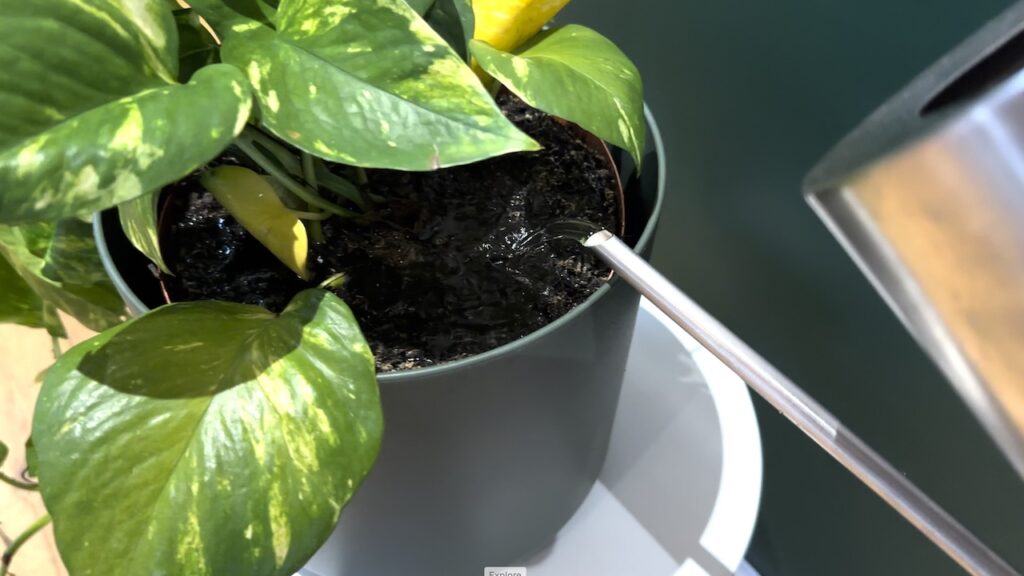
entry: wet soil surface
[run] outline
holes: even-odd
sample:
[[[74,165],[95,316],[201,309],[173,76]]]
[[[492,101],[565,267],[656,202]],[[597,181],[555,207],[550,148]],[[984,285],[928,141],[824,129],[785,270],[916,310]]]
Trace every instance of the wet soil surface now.
[[[195,175],[172,186],[163,242],[164,256],[175,276],[166,279],[174,300],[223,300],[254,304],[279,312],[296,293],[343,271],[349,280],[334,291],[350,305],[383,371],[427,366],[484,352],[528,334],[559,318],[604,284],[610,271],[574,241],[557,240],[520,251],[514,243],[553,221],[568,217],[588,220],[613,230],[618,228],[615,179],[604,157],[584,144],[578,131],[505,95],[499,102],[509,119],[544,146],[541,152],[508,155],[471,165],[425,173],[367,170],[367,191],[383,198],[376,206],[374,223],[360,225],[334,217],[323,223],[325,242],[311,245],[310,266],[314,279],[307,284],[275,259],[201,188]],[[225,155],[218,163],[239,163],[238,159]]]

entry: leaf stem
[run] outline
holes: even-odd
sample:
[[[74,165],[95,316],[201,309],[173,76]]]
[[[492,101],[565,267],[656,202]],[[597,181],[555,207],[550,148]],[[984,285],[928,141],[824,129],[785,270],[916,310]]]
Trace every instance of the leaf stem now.
[[[326,289],[339,288],[347,282],[349,278],[346,273],[340,272],[342,273],[337,273],[329,277],[319,284],[319,288]]]
[[[277,141],[255,126],[250,125],[245,127],[240,137],[247,137],[267,150],[288,172],[294,176],[304,176],[304,170],[296,156]]]
[[[371,204],[373,201],[366,189],[369,181],[367,174],[364,168],[357,166],[354,167],[354,172],[357,185],[356,187],[360,200],[358,203],[365,211],[367,205]]]
[[[302,152],[302,170],[304,178],[309,186],[315,189],[319,188],[312,155],[306,152]]]
[[[51,343],[54,360],[59,360],[63,353],[61,347],[60,342],[60,338],[54,335],[51,335]]]
[[[301,185],[282,170],[257,149],[250,140],[245,137],[244,131],[242,136],[237,139],[235,143],[242,151],[271,176],[280,182],[287,190],[306,202],[310,205],[345,218],[360,219],[361,215],[337,205],[323,198]]]
[[[26,542],[51,522],[51,517],[47,514],[35,521],[11,542],[0,558],[0,576],[6,576],[14,556],[25,542]]]
[[[302,150],[301,157],[303,177],[308,185],[315,190],[319,189],[312,155]],[[312,218],[307,218],[309,221],[307,225],[310,235],[314,242],[321,243],[325,241],[321,220],[325,219],[330,214],[322,213],[323,217],[316,215]]]
[[[315,169],[318,173],[318,179],[320,187],[332,192],[339,197],[351,202],[361,210],[366,211],[368,207],[359,190],[354,184],[344,177],[336,175],[330,171],[324,162],[317,159],[318,164]]]
[[[309,220],[308,223],[309,233],[313,241],[317,243],[323,243],[325,240],[325,236],[323,232],[322,221],[320,220]]]
[[[325,212],[316,212],[300,210],[290,209],[293,214],[300,219],[315,222],[323,221],[332,216]]]
[[[0,472],[0,481],[16,488],[29,491],[38,491],[38,484],[25,482],[8,476],[2,472]]]

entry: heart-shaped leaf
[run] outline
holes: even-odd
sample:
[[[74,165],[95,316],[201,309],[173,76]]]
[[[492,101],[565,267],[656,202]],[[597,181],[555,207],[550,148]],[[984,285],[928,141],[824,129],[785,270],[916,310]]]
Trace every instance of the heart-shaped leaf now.
[[[67,219],[55,224],[41,223],[18,226],[0,226],[0,253],[18,275],[45,303],[49,303],[71,315],[93,330],[103,330],[122,322],[124,315],[124,304],[104,272],[98,256],[90,225],[76,219]],[[58,320],[51,317],[44,322],[48,327]]]
[[[233,67],[215,64],[198,71],[188,85],[177,85],[178,39],[172,14],[161,0],[108,0],[87,2],[80,0],[0,0],[0,65],[9,81],[0,83],[0,215],[0,223],[17,223],[32,220],[52,220],[106,208],[149,192],[182,177],[221,152],[240,131],[248,117],[252,100],[243,76]]]
[[[159,193],[152,193],[128,201],[118,205],[119,220],[123,231],[132,245],[146,256],[164,273],[171,274],[162,257],[159,243],[158,222],[157,216],[158,210]]]
[[[372,356],[347,305],[322,289],[301,292],[279,317],[253,306],[219,302],[171,304],[102,334],[68,351],[46,375],[35,413],[32,436],[37,448],[37,467],[43,498],[53,517],[58,547],[71,575],[84,576],[155,574],[202,576],[291,576],[318,549],[336,524],[340,512],[376,460],[382,432],[382,418]]]
[[[301,277],[309,279],[306,265],[308,252],[308,239],[305,227],[296,214],[287,208],[266,178],[249,169],[239,166],[225,165],[208,170],[201,178],[201,183],[240,224],[282,262]]]
[[[402,0],[283,0],[277,12],[277,31],[254,22],[233,25],[225,35],[221,58],[247,72],[258,98],[262,123],[278,136],[301,149],[326,159],[353,165],[410,170],[427,170],[467,163],[510,152],[537,149],[536,143],[508,122],[466,63]]]
[[[540,34],[520,52],[513,54],[501,51],[476,39],[470,43],[471,52],[484,70],[533,107],[573,122],[599,137],[628,151],[640,167],[645,139],[642,83],[638,70],[623,52],[609,40],[594,31],[578,25],[570,25]]]

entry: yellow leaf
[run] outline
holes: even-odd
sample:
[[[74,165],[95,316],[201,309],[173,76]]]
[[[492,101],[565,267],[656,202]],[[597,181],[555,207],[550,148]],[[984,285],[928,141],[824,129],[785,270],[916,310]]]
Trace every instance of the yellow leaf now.
[[[475,18],[475,27],[474,38],[485,42],[502,51],[508,52],[517,48],[535,35],[569,0],[473,0],[472,4]]]
[[[296,215],[284,205],[272,187],[261,175],[244,167],[227,165],[211,169],[202,176],[201,183],[236,220],[283,263],[304,279],[308,279],[306,265],[308,250],[308,240],[305,227]]]

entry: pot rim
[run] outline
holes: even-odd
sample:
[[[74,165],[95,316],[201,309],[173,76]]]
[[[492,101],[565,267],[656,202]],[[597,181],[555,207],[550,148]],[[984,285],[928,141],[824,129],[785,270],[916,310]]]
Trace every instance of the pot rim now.
[[[426,367],[377,374],[378,383],[398,383],[424,376],[433,376],[475,365],[486,363],[509,352],[538,340],[572,322],[611,289],[613,285],[621,280],[616,275],[584,301],[556,320],[522,337],[485,352],[461,359]],[[645,102],[644,109],[645,117],[653,143],[659,170],[655,202],[650,215],[634,250],[640,252],[652,242],[658,217],[663,204],[667,173],[664,147],[661,133],[650,107]],[[101,215],[97,212],[93,217],[93,230],[97,248],[106,271],[133,315],[140,315],[149,310],[128,285],[114,263],[105,239]]]

